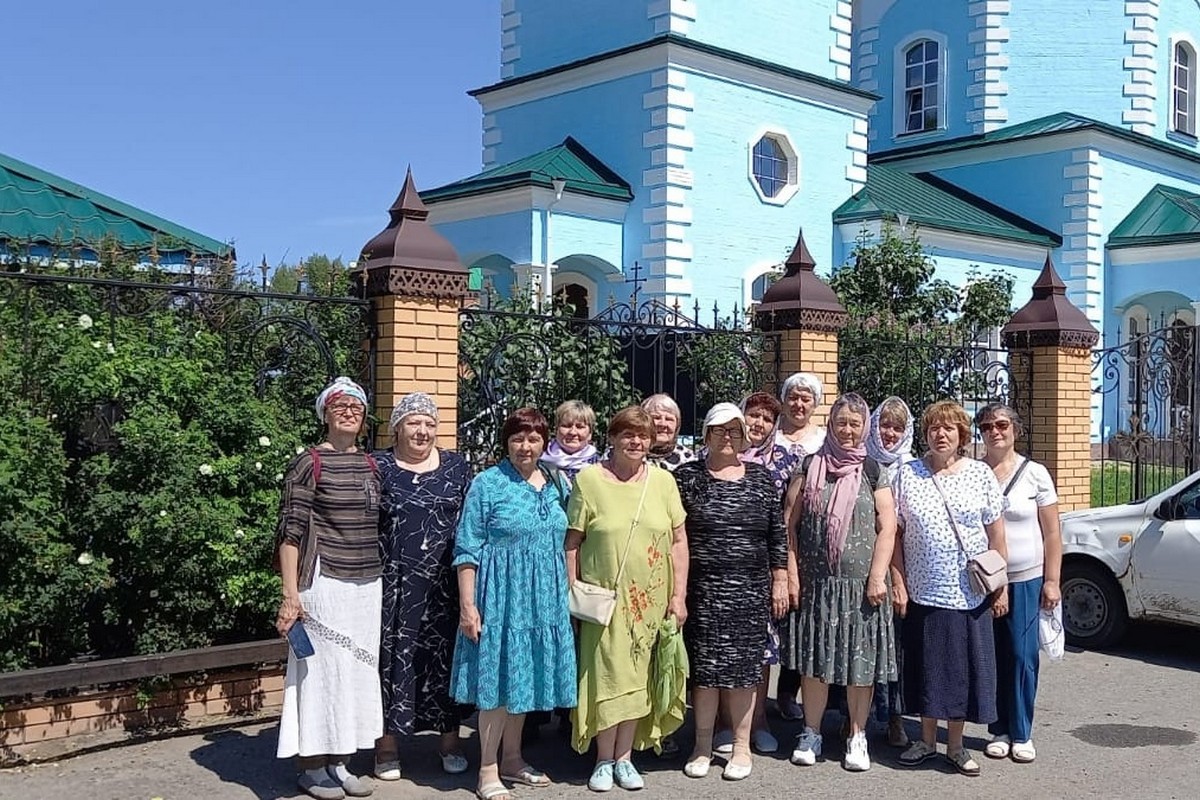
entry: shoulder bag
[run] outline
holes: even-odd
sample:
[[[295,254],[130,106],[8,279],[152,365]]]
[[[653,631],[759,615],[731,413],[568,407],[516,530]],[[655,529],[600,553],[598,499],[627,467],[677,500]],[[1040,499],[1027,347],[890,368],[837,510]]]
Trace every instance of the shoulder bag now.
[[[605,627],[609,624],[615,610],[618,591],[577,579],[571,585],[568,597],[569,614],[576,619]],[[631,525],[614,585],[619,586],[626,565],[634,531],[639,523],[644,504],[647,489],[651,478],[649,465],[647,465],[643,483],[643,488],[635,516]]]
[[[1006,586],[1008,583],[1006,559],[995,549],[989,549],[974,556],[968,556],[967,568],[970,585],[974,592],[981,595],[987,595]],[[931,470],[931,477],[946,510],[951,527],[958,541],[960,549],[966,554],[967,550],[947,498],[937,477]]]
[[[1007,484],[1003,492],[1003,496],[1007,497],[1015,484],[1023,473],[1030,462],[1030,458],[1023,458],[1022,462],[1014,472]]]

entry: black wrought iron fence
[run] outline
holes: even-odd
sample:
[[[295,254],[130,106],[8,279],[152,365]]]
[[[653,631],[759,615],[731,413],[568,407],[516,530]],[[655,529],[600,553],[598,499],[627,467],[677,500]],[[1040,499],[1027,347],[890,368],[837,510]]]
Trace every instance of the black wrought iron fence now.
[[[779,335],[749,330],[737,309],[726,317],[714,308],[711,326],[700,324],[698,306],[690,312],[652,300],[633,304],[614,304],[592,319],[578,319],[565,307],[542,313],[482,307],[460,311],[459,450],[479,467],[491,463],[500,455],[499,431],[506,415],[520,406],[535,406],[549,417],[560,402],[579,398],[596,409],[600,429],[594,433],[598,443],[603,440],[603,422],[622,407],[659,392],[671,395],[682,409],[681,440],[694,439],[708,407],[720,401],[737,402],[747,394],[762,389],[773,390],[779,379]]]
[[[1150,321],[1122,332],[1122,342],[1093,351],[1093,418],[1094,428],[1092,502],[1094,506],[1125,503],[1155,494],[1200,468],[1200,420],[1196,414],[1200,396],[1200,328],[1180,321],[1160,320],[1157,329],[1150,330]]]
[[[976,411],[990,403],[1002,402],[1016,409],[1024,420],[1024,436],[1017,446],[1028,452],[1033,433],[1031,361],[1013,358],[999,343],[995,332],[975,333],[955,325],[940,325],[927,328],[904,326],[883,327],[853,322],[839,333],[839,390],[859,392],[873,408],[889,396],[901,397],[919,419],[924,408],[936,401],[946,399],[957,401],[973,417]],[[916,441],[917,450],[924,450],[924,442]]]

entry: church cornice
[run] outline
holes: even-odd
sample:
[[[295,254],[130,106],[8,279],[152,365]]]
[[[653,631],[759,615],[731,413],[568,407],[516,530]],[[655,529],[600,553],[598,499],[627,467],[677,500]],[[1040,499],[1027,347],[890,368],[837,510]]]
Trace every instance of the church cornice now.
[[[734,79],[774,91],[801,96],[864,115],[880,97],[876,94],[855,88],[846,83],[691,39],[674,33],[667,33],[636,44],[616,49],[522,76],[506,80],[468,92],[491,111],[541,96],[595,84],[669,65]]]

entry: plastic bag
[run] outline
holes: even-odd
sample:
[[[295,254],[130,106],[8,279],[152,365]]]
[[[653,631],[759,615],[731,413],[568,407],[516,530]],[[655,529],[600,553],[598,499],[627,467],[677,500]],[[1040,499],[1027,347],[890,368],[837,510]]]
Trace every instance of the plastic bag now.
[[[1038,627],[1039,644],[1042,655],[1051,661],[1063,661],[1065,650],[1065,636],[1062,621],[1062,603],[1058,602],[1051,611],[1043,609],[1039,612]]]

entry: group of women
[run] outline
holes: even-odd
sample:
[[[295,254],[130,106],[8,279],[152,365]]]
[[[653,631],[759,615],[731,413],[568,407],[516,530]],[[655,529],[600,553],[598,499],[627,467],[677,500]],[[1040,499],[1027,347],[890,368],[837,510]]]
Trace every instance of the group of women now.
[[[289,656],[278,756],[299,756],[299,787],[314,797],[366,796],[372,787],[345,768],[350,753],[374,747],[376,778],[399,779],[399,736],[436,730],[445,772],[467,771],[458,725],[477,708],[480,749],[477,795],[485,800],[509,800],[512,785],[546,786],[552,779],[522,756],[525,714],[569,708],[573,748],[596,753],[588,788],[600,792],[645,786],[631,756],[635,750],[671,751],[690,693],[695,732],[684,774],[704,779],[720,755],[722,778],[736,782],[752,774],[752,753],[779,749],[765,717],[769,668],[780,666],[776,705],[782,718],[804,720],[790,761],[811,766],[823,758],[825,709],[842,704],[846,718],[842,764],[850,772],[870,769],[866,732],[873,705],[888,718],[887,740],[903,749],[898,763],[913,767],[935,757],[938,721],[948,721],[947,761],[962,774],[978,775],[980,766],[962,744],[965,721],[991,725],[987,755],[1027,763],[1035,758],[1031,729],[1038,668],[1037,614],[1057,604],[1061,553],[1054,486],[1046,469],[1014,452],[1021,420],[1005,405],[987,406],[975,418],[987,452],[984,462],[967,457],[971,423],[962,407],[946,400],[929,406],[918,421],[926,456],[913,455],[915,419],[901,399],[888,397],[874,412],[853,392],[833,401],[825,428],[815,422],[824,398],[818,378],[800,372],[785,380],[779,400],[763,392],[708,410],[696,452],[679,443],[680,408],[665,394],[621,410],[606,423],[607,443],[592,442],[598,420],[586,404],[568,400],[556,410],[553,431],[537,409],[517,409],[503,424],[504,459],[475,477],[461,456],[436,446],[438,417],[434,401],[419,392],[401,399],[391,417],[393,448],[369,455],[355,448],[367,401],[360,387],[339,378],[316,401],[327,441],[297,457],[286,475],[280,523],[280,560],[284,591],[276,626],[285,636],[298,621],[315,643],[310,657]],[[970,561],[988,549],[1007,559],[1009,586],[984,595],[971,584]],[[920,716],[920,737],[909,743],[901,714]]]

